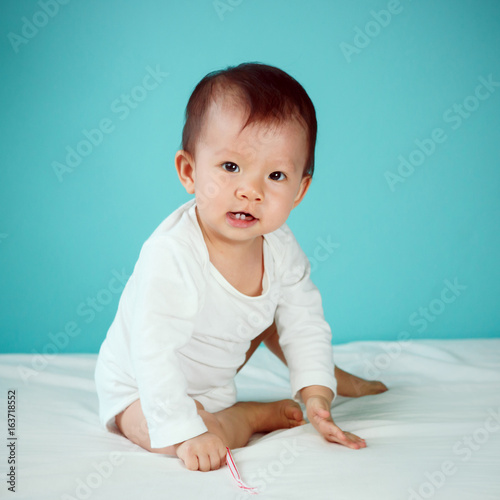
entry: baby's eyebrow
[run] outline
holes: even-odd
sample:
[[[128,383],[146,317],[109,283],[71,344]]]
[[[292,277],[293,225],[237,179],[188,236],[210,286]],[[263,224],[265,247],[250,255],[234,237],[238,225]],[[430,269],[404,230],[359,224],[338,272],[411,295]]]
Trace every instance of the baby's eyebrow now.
[[[291,168],[291,169],[295,168],[295,165],[293,161],[289,160],[287,160],[273,159],[272,162],[273,164],[278,166],[281,168]]]
[[[239,156],[241,155],[241,153],[224,148],[214,152],[215,155]]]

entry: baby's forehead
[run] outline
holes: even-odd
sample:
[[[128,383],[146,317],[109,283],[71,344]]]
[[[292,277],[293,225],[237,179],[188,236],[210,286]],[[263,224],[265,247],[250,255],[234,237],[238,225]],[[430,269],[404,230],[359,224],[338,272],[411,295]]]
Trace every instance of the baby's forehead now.
[[[202,128],[202,136],[216,124],[219,126],[226,126],[227,130],[232,132],[236,137],[247,132],[257,136],[259,140],[265,142],[278,132],[285,129],[296,129],[299,124],[301,131],[307,134],[307,129],[305,123],[298,113],[293,112],[285,116],[252,114],[250,106],[242,99],[237,96],[231,95],[225,95],[212,100],[208,106],[206,111]]]
[[[213,104],[208,113],[199,138],[197,153],[207,157],[230,157],[234,162],[247,161],[252,158],[260,158],[260,161],[266,161],[284,168],[295,169],[303,169],[306,162],[307,150],[307,135],[305,127],[296,118],[282,119],[255,119],[249,122],[250,111],[243,106],[226,103]]]

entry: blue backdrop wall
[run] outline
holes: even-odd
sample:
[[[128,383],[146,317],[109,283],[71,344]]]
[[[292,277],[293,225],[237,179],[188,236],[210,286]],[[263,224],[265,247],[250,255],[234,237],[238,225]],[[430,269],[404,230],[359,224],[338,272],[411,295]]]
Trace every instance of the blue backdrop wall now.
[[[402,334],[415,338],[455,338],[499,336],[500,332],[500,147],[500,4],[493,0],[398,1],[294,0],[75,1],[64,0],[9,1],[1,5],[1,184],[0,244],[1,352],[97,352],[115,313],[121,290],[145,239],[171,211],[188,198],[177,179],[172,158],[179,146],[185,105],[193,87],[209,71],[245,61],[260,61],[281,67],[303,83],[316,105],[319,124],[316,173],[311,190],[289,221],[312,264],[313,278],[322,292],[326,316],[332,326],[335,343],[357,340],[398,339]]]

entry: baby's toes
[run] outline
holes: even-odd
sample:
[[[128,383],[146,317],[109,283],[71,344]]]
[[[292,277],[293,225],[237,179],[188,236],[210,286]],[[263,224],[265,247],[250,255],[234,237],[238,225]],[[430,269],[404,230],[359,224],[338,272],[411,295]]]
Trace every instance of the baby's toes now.
[[[287,401],[284,407],[284,413],[290,424],[290,426],[294,427],[299,425],[303,425],[305,423],[302,410],[299,404],[292,400],[287,400]]]

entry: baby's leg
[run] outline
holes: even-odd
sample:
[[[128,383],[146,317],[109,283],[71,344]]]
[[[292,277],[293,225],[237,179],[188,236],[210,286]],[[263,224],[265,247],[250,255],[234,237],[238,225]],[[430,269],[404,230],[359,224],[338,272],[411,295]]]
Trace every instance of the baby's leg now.
[[[290,399],[270,403],[248,402],[239,402],[226,409],[212,414],[204,410],[203,406],[196,400],[198,413],[202,418],[209,432],[214,434],[221,438],[225,445],[231,448],[237,448],[245,446],[254,433],[272,431],[285,428],[289,428],[304,424],[302,411],[299,405]],[[140,400],[137,400],[115,417],[115,421],[119,430],[132,442],[151,452],[172,455],[176,455],[176,445],[160,448],[152,448],[145,418],[141,407]]]
[[[344,371],[335,365],[335,374],[337,381],[337,390],[339,395],[349,397],[357,397],[382,393],[388,390],[386,385],[379,381],[369,381],[356,376]],[[253,341],[246,355],[245,364],[262,341],[274,355],[275,354],[286,366],[286,359],[279,343],[279,337],[277,331],[276,324],[274,323]]]
[[[115,423],[124,436],[134,443],[151,452],[175,455],[175,447],[171,446],[155,449],[151,448],[150,439],[146,420],[144,416],[140,402],[140,400],[137,400],[129,406],[115,417]]]

